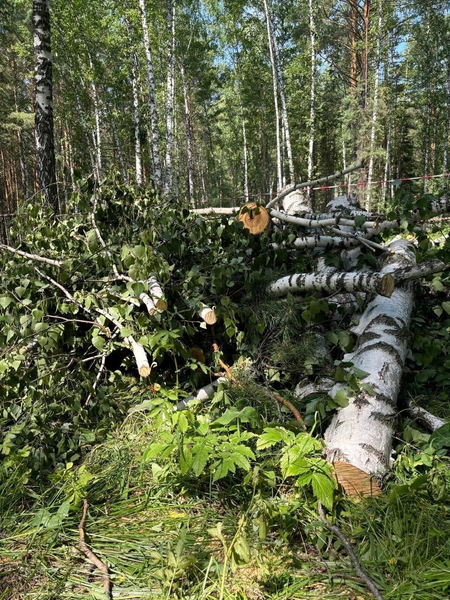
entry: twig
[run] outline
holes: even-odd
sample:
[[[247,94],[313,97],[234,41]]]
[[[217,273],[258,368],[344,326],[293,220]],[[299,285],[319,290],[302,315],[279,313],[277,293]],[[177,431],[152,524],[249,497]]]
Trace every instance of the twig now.
[[[384,599],[373,580],[368,576],[362,568],[356,555],[349,541],[340,529],[340,528],[334,525],[330,524],[326,518],[321,502],[318,502],[318,512],[320,519],[328,530],[340,539],[348,554],[359,577],[367,586],[377,600],[384,600]]]
[[[103,585],[108,598],[112,600],[111,583],[107,565],[95,555],[85,542],[85,523],[89,504],[85,498],[83,501],[83,511],[81,520],[79,526],[80,548],[85,555],[97,568],[102,573]]]
[[[107,354],[103,353],[100,367],[97,373],[96,379],[95,379],[92,390],[89,394],[84,404],[85,409],[88,405],[95,391],[100,380],[102,374],[105,368],[106,362],[106,355]]]
[[[288,400],[281,396],[277,394],[272,392],[268,392],[277,402],[283,405],[291,411],[295,418],[300,424],[303,431],[307,430],[305,423],[297,408]]]
[[[51,266],[62,267],[64,263],[63,262],[33,254],[20,250],[8,245],[0,244],[0,249],[6,250],[12,253],[17,254],[26,258],[51,265]]]
[[[268,209],[276,205],[280,201],[287,195],[292,192],[298,189],[319,185],[338,178],[344,175],[352,172],[364,166],[362,161],[358,163],[347,168],[332,175],[317,179],[292,185],[287,188],[281,192],[272,200],[267,204],[265,208]]]

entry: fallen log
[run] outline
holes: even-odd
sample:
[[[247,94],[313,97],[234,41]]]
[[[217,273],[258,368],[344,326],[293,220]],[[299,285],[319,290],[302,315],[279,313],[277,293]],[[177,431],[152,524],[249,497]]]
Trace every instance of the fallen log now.
[[[418,421],[423,424],[426,428],[432,432],[447,424],[447,422],[434,415],[425,409],[419,406],[415,405],[409,400],[407,403],[408,408],[408,412],[413,419]]]
[[[354,350],[344,356],[343,362],[351,362],[354,367],[368,375],[362,381],[361,389],[348,398],[349,404],[337,411],[325,433],[326,457],[335,467],[336,478],[350,496],[380,494],[383,478],[390,468],[392,460],[391,456],[393,429],[397,411],[397,401],[408,345],[408,331],[414,302],[413,285],[410,281],[405,283],[395,289],[390,299],[378,294],[368,305],[359,324],[353,331],[359,336]],[[415,254],[410,244],[405,240],[399,240],[389,245],[393,253],[385,256],[381,273],[390,275],[398,269],[415,266]],[[346,387],[344,383],[336,383],[330,391],[330,396],[334,397]]]
[[[180,401],[177,405],[174,406],[174,410],[183,410],[190,407],[190,405],[196,402],[203,402],[213,397],[220,383],[225,383],[229,380],[225,377],[219,377],[218,379],[196,391],[193,395],[188,396]]]
[[[162,289],[155,275],[153,274],[149,276],[147,281],[150,297],[151,297],[156,308],[157,312],[162,312],[167,309],[167,304],[164,298],[164,294]]]
[[[198,313],[200,317],[206,324],[211,325],[215,324],[217,321],[217,316],[216,316],[214,308],[212,308],[202,303],[202,307]]]
[[[352,172],[361,168],[364,166],[364,162],[362,161],[357,163],[332,175],[309,181],[303,182],[289,186],[284,190],[280,192],[277,196],[266,205],[267,210],[278,204],[284,197],[296,190],[313,186],[318,185],[332,181]]]
[[[394,280],[391,274],[387,273],[353,272],[337,272],[333,269],[326,269],[320,273],[308,273],[296,274],[280,278],[268,286],[268,295],[275,297],[281,297],[293,292],[307,291],[332,293],[340,290],[344,290],[348,292],[369,292],[376,293],[389,298],[392,294],[394,290]]]

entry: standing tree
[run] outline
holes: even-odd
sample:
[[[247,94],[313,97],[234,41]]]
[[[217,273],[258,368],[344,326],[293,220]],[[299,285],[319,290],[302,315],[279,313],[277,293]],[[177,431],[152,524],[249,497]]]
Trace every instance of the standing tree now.
[[[33,0],[33,28],[35,59],[35,128],[37,171],[37,178],[39,189],[44,193],[45,203],[57,210],[58,206],[58,200],[56,183],[55,168],[54,130],[53,119],[53,88],[51,42],[50,23],[49,0]]]

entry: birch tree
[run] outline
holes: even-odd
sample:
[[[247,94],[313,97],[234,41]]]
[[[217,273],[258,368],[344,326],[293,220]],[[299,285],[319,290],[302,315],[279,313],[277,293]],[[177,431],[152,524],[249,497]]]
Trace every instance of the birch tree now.
[[[314,142],[315,124],[315,89],[316,67],[315,28],[313,6],[313,1],[309,0],[309,15],[310,35],[311,57],[311,74],[310,97],[310,130],[309,137],[308,160],[308,166],[307,179],[311,181],[313,170]],[[344,154],[343,158],[344,164],[344,169],[346,168],[345,161],[345,146],[343,145]],[[310,188],[308,188],[308,195],[310,195]]]
[[[146,62],[148,86],[148,93],[150,113],[151,131],[152,156],[153,160],[153,177],[156,188],[160,188],[162,183],[162,177],[160,151],[158,116],[158,112],[156,94],[155,80],[152,55],[149,36],[145,0],[139,0],[139,5],[140,9]]]
[[[378,0],[378,28],[377,35],[376,56],[375,73],[372,116],[370,139],[369,161],[368,176],[368,182],[365,206],[366,210],[370,210],[371,196],[371,183],[373,175],[375,142],[378,113],[379,80],[379,75],[381,55],[382,22],[383,18],[383,4],[382,0]]]
[[[53,61],[51,49],[51,38],[49,0],[33,0],[33,10],[32,14],[35,62],[35,131],[37,170],[37,181],[39,190],[44,194],[45,202],[56,211],[58,207],[58,197],[57,193],[53,112]]]
[[[173,167],[172,163],[173,159],[174,125],[174,107],[175,85],[175,31],[176,7],[175,0],[168,0],[166,5],[167,11],[168,51],[167,60],[167,106],[166,129],[166,146],[165,169],[165,181],[164,190],[169,196],[172,192],[173,180]]]
[[[278,100],[278,81],[275,63],[270,17],[266,0],[264,0],[264,4],[268,41],[269,53],[272,71],[273,92],[275,113],[276,133],[277,178],[277,191],[281,190],[283,185],[282,168],[281,146],[280,123],[280,118]]]

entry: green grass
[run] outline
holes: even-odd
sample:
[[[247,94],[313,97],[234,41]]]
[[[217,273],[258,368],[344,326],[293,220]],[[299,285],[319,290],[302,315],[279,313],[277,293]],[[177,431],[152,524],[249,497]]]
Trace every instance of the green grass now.
[[[72,467],[56,476],[53,485],[39,496],[36,489],[30,490],[30,497],[1,516],[0,561],[0,599],[14,600],[104,598],[101,579],[80,551],[78,526],[81,516],[81,498],[86,495],[90,504],[86,527],[87,540],[95,553],[109,565],[115,598],[134,599],[218,600],[233,600],[370,599],[364,584],[357,577],[338,541],[330,537],[312,510],[307,508],[299,493],[286,488],[275,490],[272,500],[273,515],[266,539],[260,541],[250,509],[252,501],[239,484],[205,489],[174,477],[159,478],[152,465],[142,462],[142,452],[155,433],[151,419],[141,412],[130,416],[121,427],[111,433],[107,442],[93,449],[81,467]],[[340,501],[340,525],[355,545],[364,567],[376,581],[387,600],[440,600],[450,595],[450,504],[431,500],[425,491],[402,495],[392,494],[359,503]],[[223,529],[225,544],[228,550],[239,526],[243,528],[250,551],[246,564],[223,572],[225,552],[222,542],[209,531],[220,523]],[[72,502],[69,512],[63,508],[68,499]],[[61,518],[54,517],[60,508]]]

